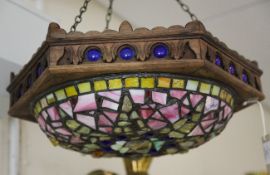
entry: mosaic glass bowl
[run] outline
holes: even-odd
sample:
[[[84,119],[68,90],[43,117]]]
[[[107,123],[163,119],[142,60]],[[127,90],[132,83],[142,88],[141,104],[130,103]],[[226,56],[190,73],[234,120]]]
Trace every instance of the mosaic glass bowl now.
[[[36,98],[33,107],[36,118],[42,130],[55,145],[59,145],[65,148],[77,151],[99,157],[105,156],[110,157],[130,157],[157,156],[185,152],[192,148],[198,147],[217,135],[224,129],[227,123],[232,116],[234,105],[233,91],[223,85],[207,80],[171,74],[140,73],[142,74],[112,74],[105,76],[70,82],[50,90]]]

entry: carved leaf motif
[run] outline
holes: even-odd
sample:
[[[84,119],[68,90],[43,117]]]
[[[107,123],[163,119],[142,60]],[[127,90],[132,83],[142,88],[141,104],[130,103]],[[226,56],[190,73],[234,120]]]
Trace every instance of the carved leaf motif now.
[[[197,59],[201,58],[200,57],[200,44],[199,40],[192,39],[194,40],[190,40],[189,43],[190,48],[195,54]]]
[[[149,56],[150,52],[147,52],[147,47],[149,44],[150,43],[140,42],[135,44],[137,45],[136,46],[138,50],[137,53],[137,59],[141,61],[145,61]]]
[[[65,47],[64,49],[64,53],[62,57],[60,57],[57,61],[57,65],[68,65],[73,63],[72,58],[71,49],[69,47]]]
[[[107,44],[105,44],[103,48],[103,55],[104,53],[103,59],[107,62],[113,62],[115,60],[116,56],[116,55],[113,50],[112,48],[114,48],[113,45],[114,44],[109,43]]]
[[[56,65],[58,63],[59,59],[61,59],[63,56],[65,51],[63,46],[62,48],[61,46],[59,47],[51,47],[50,50],[50,54],[49,59],[50,59],[49,61],[51,65]]]
[[[81,58],[77,53],[79,46],[71,46],[72,54],[73,64],[77,65],[82,62],[82,59]]]

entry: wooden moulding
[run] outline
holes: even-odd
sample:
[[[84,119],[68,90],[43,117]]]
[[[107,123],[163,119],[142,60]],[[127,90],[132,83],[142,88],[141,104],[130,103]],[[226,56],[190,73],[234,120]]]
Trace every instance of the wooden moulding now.
[[[171,73],[184,75],[213,80],[219,83],[224,84],[234,90],[237,95],[237,102],[235,108],[235,112],[244,108],[243,103],[248,100],[254,99],[263,100],[264,98],[262,91],[260,78],[262,73],[256,62],[248,60],[234,51],[230,49],[223,43],[206,31],[202,23],[198,21],[188,23],[185,27],[179,26],[173,26],[168,28],[158,27],[152,29],[140,28],[134,30],[128,22],[124,21],[121,25],[118,32],[111,30],[106,30],[103,32],[97,32],[93,31],[85,33],[77,32],[68,33],[62,29],[55,23],[50,24],[46,40],[34,55],[27,65],[26,64],[19,74],[15,76],[12,73],[11,82],[8,88],[11,101],[9,113],[12,116],[31,121],[35,120],[30,108],[30,104],[35,96],[55,86],[60,85],[66,82],[113,73],[123,73],[154,72]],[[118,50],[127,45],[133,47],[136,52],[136,57],[128,62],[118,58]],[[159,43],[165,44],[169,50],[169,54],[167,58],[161,59],[156,59],[152,54],[152,48]],[[85,51],[90,48],[97,48],[101,50],[103,55],[103,59],[96,62],[90,62],[85,59]],[[230,63],[234,65],[236,69],[236,75],[231,75],[228,70]],[[249,80],[248,84],[242,81],[242,75],[243,71],[247,73]],[[215,59],[218,54],[222,61],[222,67],[215,64]]]

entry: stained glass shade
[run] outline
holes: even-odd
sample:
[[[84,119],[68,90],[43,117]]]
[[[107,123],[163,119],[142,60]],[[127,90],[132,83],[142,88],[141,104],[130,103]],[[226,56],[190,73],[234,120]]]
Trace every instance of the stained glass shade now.
[[[225,87],[210,81],[202,79],[195,79],[183,76],[168,74],[155,74],[145,73],[138,74],[113,75],[68,83],[47,92],[37,98],[34,107],[35,116],[42,130],[54,144],[70,149],[96,156],[113,156],[124,157],[157,156],[185,152],[192,148],[198,147],[220,133],[224,128],[231,117],[233,113],[234,101],[232,94],[233,92]]]

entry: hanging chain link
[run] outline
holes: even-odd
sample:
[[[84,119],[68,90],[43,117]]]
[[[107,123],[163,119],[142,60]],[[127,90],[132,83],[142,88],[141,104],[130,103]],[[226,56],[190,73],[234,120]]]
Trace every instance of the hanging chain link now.
[[[189,15],[191,19],[191,20],[196,21],[194,20],[198,20],[198,19],[195,14],[191,12],[189,6],[186,4],[181,0],[176,0],[183,10],[184,11],[189,14]]]
[[[109,26],[112,18],[113,8],[113,4],[114,0],[109,0],[110,2],[109,1],[109,6],[107,10],[107,13],[105,18],[106,22],[106,26],[105,29],[109,29]]]
[[[71,27],[70,30],[71,32],[75,32],[78,25],[79,24],[82,22],[82,16],[87,10],[88,5],[91,0],[85,0],[83,5],[80,9],[80,14],[75,17],[74,23]]]

